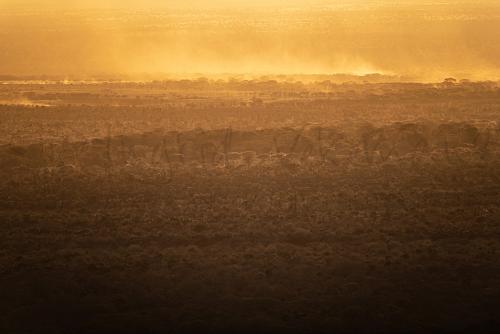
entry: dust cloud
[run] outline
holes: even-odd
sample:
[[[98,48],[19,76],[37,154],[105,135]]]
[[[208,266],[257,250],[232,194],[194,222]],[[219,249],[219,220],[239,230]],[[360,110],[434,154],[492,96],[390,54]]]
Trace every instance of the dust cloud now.
[[[438,4],[430,2],[350,1],[340,5],[330,1],[273,1],[269,2],[217,1],[209,3],[193,0],[179,5],[172,2],[148,1],[108,2],[104,4],[94,1],[5,1],[1,3],[0,27],[0,74],[21,75],[73,75],[89,77],[99,74],[130,75],[137,79],[147,75],[202,73],[207,75],[225,73],[276,74],[322,74],[345,73],[362,75],[372,73],[405,76],[422,81],[440,80],[449,76],[475,80],[498,79],[500,71],[500,47],[496,40],[496,33],[500,28],[500,6],[490,1]]]

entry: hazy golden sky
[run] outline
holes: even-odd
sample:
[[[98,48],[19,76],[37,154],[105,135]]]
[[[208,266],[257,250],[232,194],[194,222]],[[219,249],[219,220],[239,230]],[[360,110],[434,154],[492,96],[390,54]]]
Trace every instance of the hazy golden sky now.
[[[148,0],[136,1],[0,0],[0,74],[28,75],[33,74],[82,75],[104,74],[181,73],[305,73],[309,74],[346,73],[364,74],[373,72],[413,76],[425,80],[437,80],[447,76],[477,79],[500,78],[500,1],[457,1],[438,4],[434,1],[387,1],[353,0],[349,1],[307,0],[265,0],[259,1],[223,0],[209,1],[195,0],[173,1]]]
[[[46,6],[64,8],[72,7],[77,8],[128,8],[132,7],[139,8],[155,7],[153,8],[178,7],[216,8],[225,7],[240,7],[273,6],[286,6],[337,5],[348,4],[363,5],[369,3],[389,3],[392,1],[384,0],[353,0],[343,1],[321,0],[254,0],[250,1],[238,0],[185,0],[181,1],[175,0],[108,0],[104,1],[96,0],[1,0],[10,7],[17,6]],[[401,0],[393,3],[409,2],[415,0]]]

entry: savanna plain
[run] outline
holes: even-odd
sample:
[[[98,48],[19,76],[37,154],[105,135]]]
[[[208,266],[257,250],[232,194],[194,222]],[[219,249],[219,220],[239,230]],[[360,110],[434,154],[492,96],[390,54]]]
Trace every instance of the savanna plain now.
[[[300,80],[283,76],[254,78],[167,80],[143,82],[5,81],[0,86],[0,326],[2,333],[82,333],[313,332],[486,332],[500,325],[500,115],[500,87],[497,82],[448,79],[438,83],[381,83],[372,76],[342,83],[328,80]]]

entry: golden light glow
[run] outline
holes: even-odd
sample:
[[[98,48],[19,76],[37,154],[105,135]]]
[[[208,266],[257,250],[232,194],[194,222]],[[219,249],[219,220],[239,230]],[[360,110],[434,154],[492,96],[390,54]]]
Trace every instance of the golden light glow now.
[[[426,1],[372,1],[368,0],[334,1],[293,0],[253,1],[224,0],[210,1],[193,0],[180,2],[155,0],[131,1],[0,0],[0,74],[23,75],[69,75],[126,74],[139,78],[143,75],[152,75],[200,73],[207,75],[220,73],[279,74],[319,74],[342,73],[360,74],[378,73],[407,76],[420,80],[439,80],[447,76],[474,79],[495,79],[500,77],[500,46],[497,35],[500,30],[500,4],[490,0],[441,3]]]

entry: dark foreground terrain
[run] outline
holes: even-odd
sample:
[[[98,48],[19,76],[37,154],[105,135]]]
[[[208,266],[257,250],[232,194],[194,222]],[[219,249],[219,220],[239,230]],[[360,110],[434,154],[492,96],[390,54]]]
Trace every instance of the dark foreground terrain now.
[[[50,107],[5,106],[1,117],[4,134],[0,155],[0,332],[5,333],[105,333],[288,332],[292,333],[337,332],[362,333],[395,332],[492,332],[500,326],[500,158],[498,127],[495,119],[496,99],[469,108],[461,102],[429,102],[423,107],[397,102],[357,102],[367,114],[391,107],[409,115],[412,107],[429,114],[426,120],[403,121],[397,118],[378,122],[353,121],[344,114],[341,124],[305,125],[306,114],[340,116],[338,111],[313,107],[298,116],[287,128],[242,126],[181,130],[150,128],[138,117],[119,121],[142,130],[116,133],[102,125],[100,135],[87,139],[61,135],[84,124],[89,130],[97,112],[81,107],[80,121]],[[259,106],[242,106],[241,116],[253,111],[257,122],[266,123],[271,117]],[[46,135],[38,141],[31,130],[35,126]]]
[[[201,171],[180,174],[171,180],[152,174],[139,178],[126,174],[103,176],[54,176],[41,183],[9,181],[2,184],[1,314],[4,332],[84,333],[103,332],[219,332],[223,331],[324,332],[331,330],[354,332],[408,331],[412,332],[469,330],[475,332],[498,324],[500,305],[500,181],[500,162],[472,162],[467,164],[358,166],[339,170],[330,166],[292,172],[258,168],[242,171]]]

